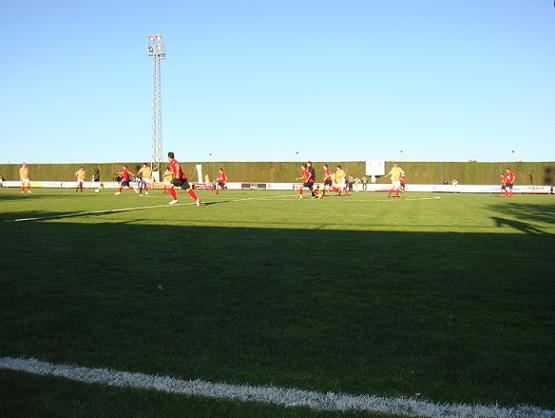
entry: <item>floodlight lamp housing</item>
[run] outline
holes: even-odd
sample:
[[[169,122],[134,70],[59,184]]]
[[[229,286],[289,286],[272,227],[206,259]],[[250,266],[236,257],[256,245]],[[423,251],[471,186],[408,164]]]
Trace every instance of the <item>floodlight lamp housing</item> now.
[[[147,51],[149,56],[159,56],[161,60],[164,60],[166,55],[162,37],[162,35],[158,34],[152,34],[148,36],[148,47]]]

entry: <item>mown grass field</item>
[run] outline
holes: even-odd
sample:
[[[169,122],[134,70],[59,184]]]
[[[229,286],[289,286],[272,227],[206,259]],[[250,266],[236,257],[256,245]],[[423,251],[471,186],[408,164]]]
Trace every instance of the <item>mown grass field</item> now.
[[[408,194],[397,200],[387,200],[382,193],[356,193],[351,196],[296,200],[292,192],[227,191],[219,195],[199,192],[205,204],[198,209],[184,192],[180,194],[181,205],[169,208],[167,195],[140,197],[131,192],[116,196],[106,190],[100,193],[34,189],[31,195],[0,188],[0,232],[3,244],[0,283],[0,356],[33,357],[47,361],[237,384],[273,385],[332,392],[416,397],[435,401],[511,405],[528,404],[555,409],[555,267],[553,257],[555,225],[554,196],[514,196],[510,199],[488,195]],[[23,417],[60,416],[97,417],[241,417],[245,416],[314,417],[376,416],[369,413],[345,414],[162,394],[132,389],[117,389],[0,370],[0,416]],[[84,212],[88,215],[60,217]],[[26,217],[39,219],[13,222]]]

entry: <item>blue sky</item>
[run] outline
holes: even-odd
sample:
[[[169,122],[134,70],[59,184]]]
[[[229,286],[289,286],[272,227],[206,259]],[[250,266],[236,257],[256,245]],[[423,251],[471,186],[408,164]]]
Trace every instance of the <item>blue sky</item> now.
[[[163,152],[173,150],[179,160],[362,160],[366,159],[480,161],[513,160],[554,161],[555,117],[555,9],[551,0],[379,1],[370,0],[166,1],[0,1],[3,62],[0,71],[1,101],[0,162],[97,162],[150,160],[152,136],[152,62],[146,52],[147,33],[163,33],[168,59],[162,63]]]

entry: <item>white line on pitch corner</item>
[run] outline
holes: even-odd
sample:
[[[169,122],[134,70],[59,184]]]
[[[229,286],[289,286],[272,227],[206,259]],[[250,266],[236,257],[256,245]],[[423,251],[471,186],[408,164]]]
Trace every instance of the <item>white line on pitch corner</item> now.
[[[234,385],[222,383],[214,383],[198,379],[187,380],[163,376],[112,370],[101,368],[90,368],[64,364],[54,364],[31,358],[0,357],[0,369],[13,370],[43,376],[54,376],[85,383],[103,384],[114,387],[127,387],[158,391],[173,394],[242,401],[251,401],[288,407],[307,407],[314,410],[337,411],[367,411],[388,414],[395,414],[409,417],[494,418],[506,417],[517,418],[553,418],[555,411],[527,405],[512,407],[505,407],[497,405],[461,404],[438,403],[406,397],[386,397],[374,395],[352,395],[329,392],[310,391],[298,389],[273,386]]]

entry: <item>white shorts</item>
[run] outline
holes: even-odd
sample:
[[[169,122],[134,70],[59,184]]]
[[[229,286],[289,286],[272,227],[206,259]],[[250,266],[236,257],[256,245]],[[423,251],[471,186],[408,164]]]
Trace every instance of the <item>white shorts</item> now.
[[[170,181],[164,181],[163,184],[167,186],[171,186],[174,184]]]
[[[396,189],[400,188],[400,180],[393,180],[392,183],[392,188]]]
[[[21,183],[24,184],[30,184],[30,180],[27,178],[23,179],[21,179]]]

